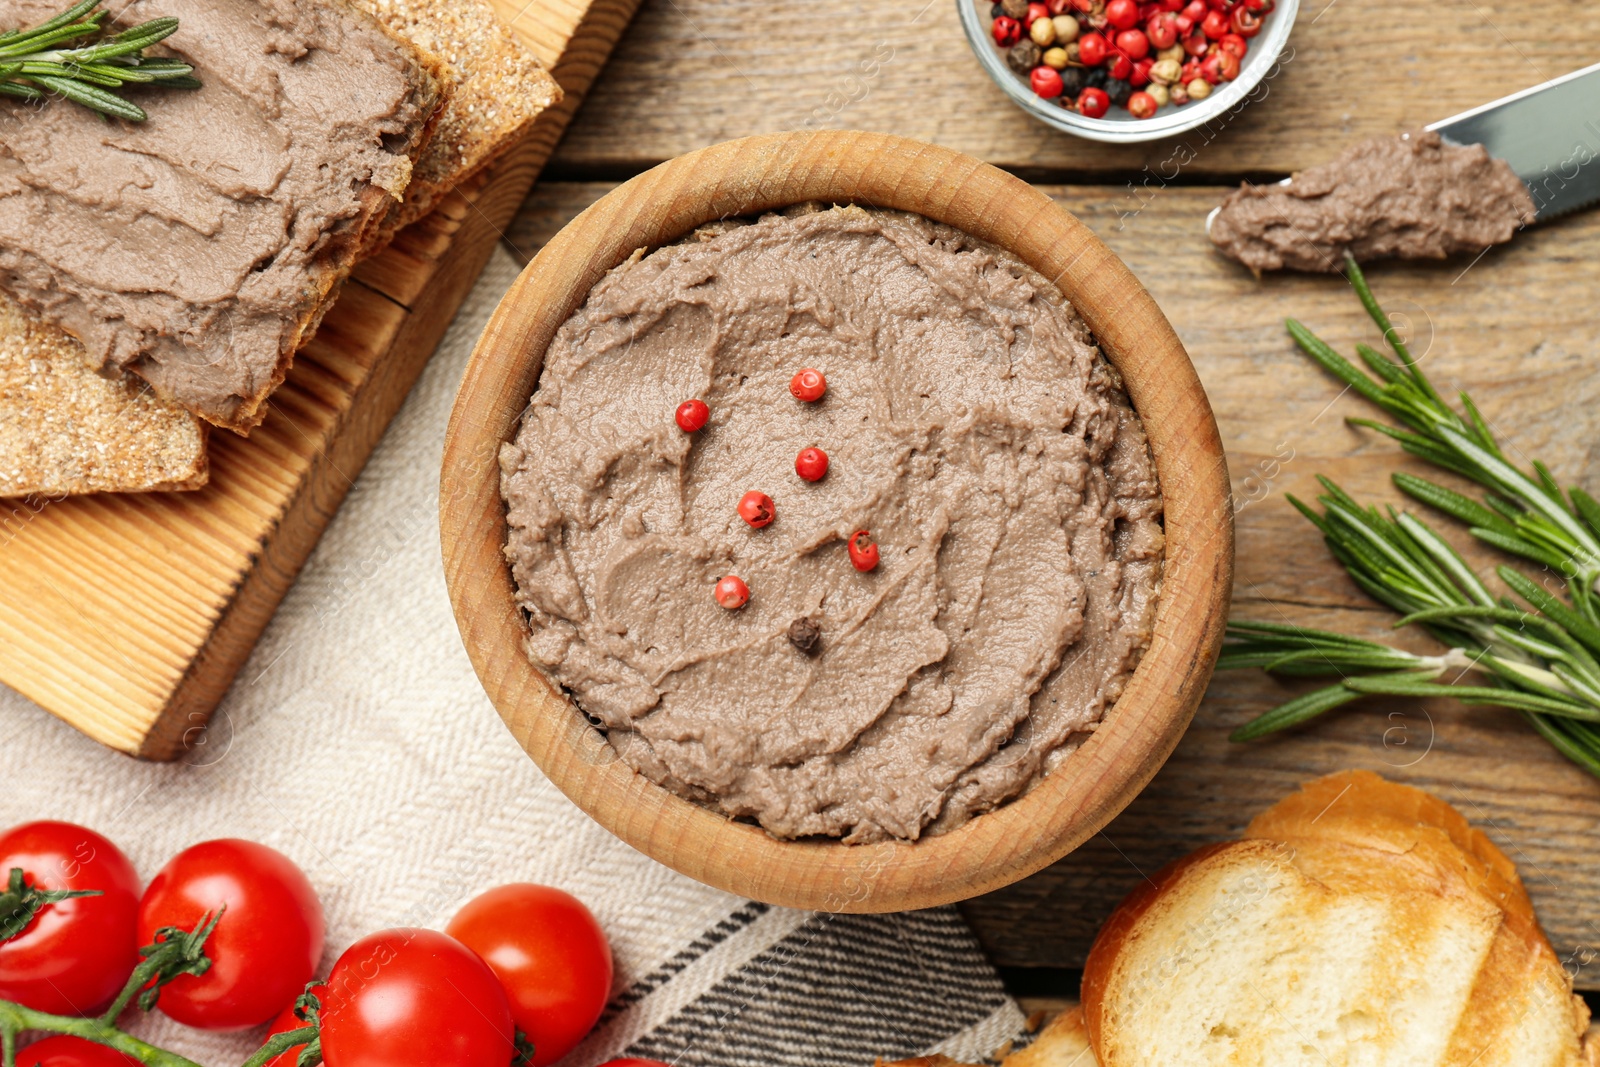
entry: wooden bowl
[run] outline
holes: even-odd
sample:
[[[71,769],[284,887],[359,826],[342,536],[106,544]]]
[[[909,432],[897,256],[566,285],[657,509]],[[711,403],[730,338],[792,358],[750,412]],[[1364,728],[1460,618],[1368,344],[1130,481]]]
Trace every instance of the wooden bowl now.
[[[556,786],[612,833],[651,857],[702,882],[767,903],[821,910],[875,912],[922,908],[971,897],[1014,882],[1065,856],[1123,809],[1170,755],[1198,704],[1218,655],[1230,594],[1233,553],[1231,501],[1222,445],[1208,401],[1181,343],[1160,310],[1127,268],[1083,224],[1023,181],[958,152],[893,136],[842,131],[763,136],[717,145],[658,166],[615,189],[566,226],[530,263],[501,302],[470,359],[448,429],[441,485],[441,528],[446,577],[460,631],[477,673],[508,728]],[[814,200],[914,211],[1008,249],[1057,284],[1091,327],[1144,421],[1165,497],[1166,571],[1151,647],[1105,722],[1065,763],[1025,795],[944,835],[854,847],[828,840],[782,841],[683,799],[634,772],[523,653],[525,630],[502,549],[508,536],[497,458],[500,445],[512,438],[537,383],[547,344],[601,276],[640,248],[656,248],[711,220],[762,212]]]

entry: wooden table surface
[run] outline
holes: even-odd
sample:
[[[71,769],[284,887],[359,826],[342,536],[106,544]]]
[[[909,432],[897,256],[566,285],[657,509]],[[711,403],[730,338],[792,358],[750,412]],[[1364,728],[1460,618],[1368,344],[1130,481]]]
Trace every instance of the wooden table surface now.
[[[1388,441],[1345,425],[1345,417],[1374,414],[1298,355],[1281,327],[1286,314],[1305,321],[1341,349],[1379,341],[1347,286],[1335,277],[1281,276],[1260,279],[1212,253],[1202,233],[1204,215],[1238,181],[1273,179],[1329,158],[1350,141],[1425,124],[1600,59],[1600,6],[1540,0],[1511,7],[1437,1],[1307,0],[1270,93],[1222,127],[1140,147],[1105,147],[1054,132],[1025,118],[989,83],[965,47],[953,0],[887,5],[821,0],[647,0],[506,239],[524,257],[618,180],[694,148],[750,133],[807,127],[878,129],[934,141],[977,155],[1039,184],[1104,238],[1151,290],[1190,349],[1227,442],[1238,507],[1237,616],[1322,625],[1381,638],[1392,621],[1348,581],[1282,494],[1314,495],[1316,473],[1330,474],[1362,499],[1397,500],[1387,475],[1408,464]],[[1078,968],[1103,918],[1146,874],[1203,843],[1237,834],[1252,815],[1306,778],[1350,766],[1367,767],[1439,793],[1485,829],[1518,862],[1549,932],[1583,988],[1600,990],[1600,784],[1561,759],[1511,713],[1440,703],[1378,702],[1346,708],[1295,734],[1242,747],[1226,742],[1231,729],[1298,690],[1246,671],[1217,677],[1184,743],[1145,793],[1088,846],[1048,870],[964,908],[1001,966]],[[1527,232],[1478,261],[1374,268],[1371,280],[1441,387],[1469,389],[1514,456],[1544,459],[1565,480],[1599,492],[1600,320],[1600,213],[1592,210]],[[1461,548],[1469,539],[1451,520],[1437,524]],[[1470,556],[1485,573],[1501,560],[1476,550]]]

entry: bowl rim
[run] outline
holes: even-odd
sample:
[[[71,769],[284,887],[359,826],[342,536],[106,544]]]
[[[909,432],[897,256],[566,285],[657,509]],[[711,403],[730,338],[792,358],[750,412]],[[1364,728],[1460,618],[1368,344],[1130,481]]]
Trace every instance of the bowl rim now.
[[[1157,140],[1193,130],[1254,99],[1253,92],[1279,64],[1298,13],[1299,0],[1279,0],[1264,31],[1253,40],[1238,78],[1221,86],[1207,99],[1172,109],[1168,115],[1146,120],[1088,118],[1037,97],[1010,69],[985,28],[985,21],[978,11],[979,0],[956,0],[960,20],[969,46],[988,76],[1014,103],[1040,121],[1056,129],[1102,143],[1131,144]]]
[[[1176,333],[1132,273],[1076,218],[1015,176],[952,150],[891,135],[820,131],[759,136],[715,145],[657,166],[609,192],[561,230],[525,268],[502,299],[470,357],[447,429],[440,486],[441,543],[448,589],[462,639],[485,690],[510,731],[555,785],[610,832],[647,855],[703,883],[767,903],[835,912],[878,912],[930,907],[993,891],[1058,860],[1093,835],[1141,790],[1174,749],[1201,698],[1218,654],[1231,591],[1233,510],[1220,435],[1200,382]],[[1167,533],[1165,576],[1150,646],[1118,702],[1091,737],[1029,792],[947,833],[904,842],[850,845],[831,840],[784,841],[690,802],[634,772],[523,653],[524,627],[503,550],[508,532],[497,461],[534,393],[547,344],[601,276],[641,248],[654,248],[715,219],[753,214],[814,200],[914,211],[1009,249],[1057,285],[1077,308],[1120,373],[1145,423],[1165,496]]]

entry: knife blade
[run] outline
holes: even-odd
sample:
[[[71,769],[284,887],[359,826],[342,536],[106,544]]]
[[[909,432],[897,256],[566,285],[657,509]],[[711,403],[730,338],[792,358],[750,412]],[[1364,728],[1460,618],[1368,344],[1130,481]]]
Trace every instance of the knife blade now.
[[[1600,64],[1594,65],[1427,126],[1445,140],[1459,145],[1482,144],[1493,157],[1506,161],[1528,186],[1536,205],[1539,222],[1600,201]]]

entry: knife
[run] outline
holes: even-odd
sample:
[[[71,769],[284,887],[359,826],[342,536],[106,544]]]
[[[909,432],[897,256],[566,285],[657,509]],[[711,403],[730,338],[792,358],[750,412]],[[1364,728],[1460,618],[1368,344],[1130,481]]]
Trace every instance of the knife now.
[[[1505,161],[1528,186],[1537,208],[1536,219],[1543,221],[1600,201],[1600,63],[1427,126],[1444,140],[1459,145],[1482,144],[1492,156]]]
[[[1504,160],[1526,184],[1535,203],[1537,221],[1544,221],[1600,201],[1600,64],[1596,64],[1427,126],[1444,140],[1457,145],[1482,144],[1491,156]],[[1208,233],[1220,207],[1209,212],[1204,224]]]

